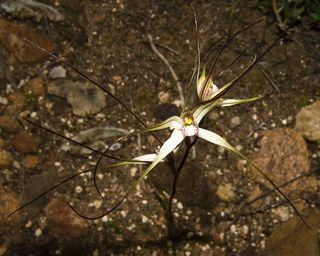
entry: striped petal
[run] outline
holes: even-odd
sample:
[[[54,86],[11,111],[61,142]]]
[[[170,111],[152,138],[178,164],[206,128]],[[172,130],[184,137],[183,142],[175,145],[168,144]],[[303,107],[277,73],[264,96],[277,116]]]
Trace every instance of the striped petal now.
[[[244,99],[222,99],[216,104],[219,106],[223,107],[227,107],[235,105],[247,103],[255,101],[260,99],[264,97],[265,96],[258,96],[256,97]]]

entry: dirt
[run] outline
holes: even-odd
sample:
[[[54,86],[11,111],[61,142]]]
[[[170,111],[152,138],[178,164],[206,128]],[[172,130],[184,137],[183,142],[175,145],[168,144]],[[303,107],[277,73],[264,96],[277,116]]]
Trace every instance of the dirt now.
[[[0,251],[12,255],[239,255],[259,255],[264,252],[266,239],[283,222],[296,215],[290,207],[285,207],[288,218],[267,208],[282,199],[276,193],[262,198],[264,203],[242,209],[242,203],[254,193],[258,196],[267,191],[267,187],[251,179],[246,170],[246,165],[233,154],[199,139],[181,173],[173,206],[175,220],[180,234],[174,241],[168,241],[164,210],[155,196],[152,183],[159,185],[167,194],[172,191],[172,175],[164,163],[154,169],[149,178],[140,185],[116,211],[106,217],[93,221],[82,219],[61,204],[70,203],[84,216],[99,216],[117,202],[145,167],[128,166],[106,170],[101,167],[98,173],[98,184],[104,193],[104,199],[100,198],[93,184],[93,175],[87,173],[73,179],[19,211],[19,224],[14,218],[14,228],[1,230]],[[180,101],[180,95],[174,79],[168,68],[151,48],[147,35],[152,36],[157,47],[174,69],[186,95],[189,81],[196,63],[196,36],[193,12],[197,13],[202,64],[211,65],[214,55],[210,53],[216,40],[227,36],[230,28],[233,33],[258,20],[262,21],[238,35],[223,52],[214,71],[215,84],[219,87],[235,78],[247,65],[281,34],[272,16],[265,16],[258,10],[256,1],[241,2],[227,1],[86,1],[61,0],[44,2],[56,8],[65,18],[61,21],[53,21],[47,17],[3,13],[1,18],[32,33],[32,38],[40,35],[54,53],[60,56],[74,67],[100,83],[139,115],[144,122],[151,124],[170,113],[175,113]],[[49,74],[53,67],[62,65],[53,58],[47,58],[43,61],[32,59],[35,49],[43,59],[43,52],[27,43],[31,50],[27,51],[23,43],[23,58],[18,57],[12,48],[1,48],[1,96],[8,99],[7,104],[0,104],[0,114],[15,125],[4,123],[0,135],[14,160],[11,166],[0,171],[0,183],[10,196],[19,197],[20,205],[36,197],[65,178],[78,172],[93,168],[100,155],[94,153],[87,155],[66,152],[60,147],[70,142],[25,121],[23,116],[69,138],[81,131],[101,125],[131,130],[142,127],[126,110],[110,97],[106,96],[106,106],[94,115],[76,116],[66,98],[47,93],[48,83],[64,83],[64,78],[51,78]],[[320,33],[299,24],[274,46],[260,62],[276,86],[276,90],[269,96],[256,102],[227,108],[216,108],[203,125],[208,129],[216,132],[249,156],[258,150],[258,141],[263,130],[281,127],[293,127],[295,116],[302,107],[319,99]],[[230,98],[247,98],[271,92],[271,86],[256,67],[241,79],[225,97]],[[114,156],[127,159],[146,153],[154,153],[157,143],[152,136],[143,134],[140,138],[132,137],[122,142],[118,150],[110,152]],[[298,192],[300,210],[319,207],[318,201],[319,191]],[[320,149],[316,143],[308,142],[310,171],[319,169]],[[231,200],[220,200],[216,193],[220,184],[226,184],[234,193]],[[84,82],[84,78],[67,66],[66,80]],[[23,167],[28,152],[33,153],[38,162],[29,169]],[[45,209],[56,204],[64,211],[50,211],[50,217]],[[225,69],[246,47],[246,51],[230,69]],[[191,103],[195,104],[195,81],[190,89]],[[170,131],[158,132],[160,137],[166,139]],[[229,121],[235,117],[241,122],[235,126]],[[66,213],[65,225],[56,225]],[[112,159],[104,159],[102,166],[112,163]],[[253,210],[254,214],[245,215],[245,210]],[[78,225],[67,223],[69,218]],[[166,94],[165,105],[162,98]]]

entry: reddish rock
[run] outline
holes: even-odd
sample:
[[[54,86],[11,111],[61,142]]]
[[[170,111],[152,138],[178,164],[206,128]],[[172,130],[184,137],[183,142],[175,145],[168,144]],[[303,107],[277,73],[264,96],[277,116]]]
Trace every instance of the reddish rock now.
[[[9,101],[10,102],[17,106],[18,108],[22,108],[24,106],[25,102],[25,95],[19,91],[15,91],[8,94],[8,97],[7,97]]]
[[[31,79],[25,84],[23,88],[24,88],[25,93],[31,93],[36,96],[43,96],[45,93],[44,81],[42,77],[38,77]]]
[[[33,62],[42,60],[48,57],[48,55],[39,49],[33,46],[29,43],[23,39],[24,37],[35,43],[40,46],[52,52],[54,50],[54,46],[52,42],[48,38],[33,30],[25,26],[13,24],[13,23],[6,20],[0,18],[0,42],[6,50],[15,56],[15,58],[22,62]]]
[[[10,143],[15,150],[21,153],[33,153],[37,151],[38,145],[38,139],[34,138],[31,133],[29,133],[26,131],[22,131],[11,139]]]
[[[2,115],[4,116],[0,116],[0,128],[6,132],[11,133],[17,133],[19,131],[20,127],[20,126],[15,117],[7,115]]]
[[[0,168],[6,168],[10,167],[13,161],[13,157],[12,157],[11,153],[5,150],[0,150]]]
[[[22,161],[23,166],[28,169],[36,168],[35,167],[39,165],[40,160],[38,156],[32,155],[27,155]]]
[[[4,139],[0,137],[0,148],[3,148],[5,144],[5,143]]]
[[[308,171],[310,167],[310,165],[307,146],[302,136],[292,129],[286,128],[280,128],[272,130],[268,130],[264,132],[258,144],[260,148],[251,158],[256,164],[259,167],[279,186],[298,176],[302,175]],[[299,190],[311,189],[315,187],[316,183],[314,179],[307,178],[303,178],[284,187],[282,190],[287,193],[290,191]],[[271,184],[266,181],[253,169],[251,173],[254,179],[262,183],[270,188],[273,188]]]
[[[88,232],[89,228],[86,220],[80,217],[68,206],[66,201],[60,197],[52,200],[45,208],[46,215],[48,224],[48,229],[53,233],[60,236],[65,236],[69,238],[78,238],[82,236]]]
[[[10,231],[11,228],[15,227],[19,224],[21,220],[21,216],[19,212],[15,213],[14,215],[9,218],[7,216],[21,205],[16,194],[12,192],[6,191],[2,188],[0,188],[0,226],[8,230],[6,231]]]

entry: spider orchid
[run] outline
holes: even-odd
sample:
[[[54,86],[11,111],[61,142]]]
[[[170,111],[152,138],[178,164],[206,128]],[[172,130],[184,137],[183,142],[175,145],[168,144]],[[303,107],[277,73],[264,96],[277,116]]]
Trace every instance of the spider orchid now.
[[[143,155],[127,161],[122,161],[108,166],[108,168],[116,167],[131,164],[146,164],[150,163],[148,167],[133,185],[129,189],[118,203],[108,211],[102,215],[95,217],[88,217],[83,215],[70,206],[76,213],[85,218],[90,219],[97,219],[108,214],[117,208],[126,198],[133,189],[161,162],[170,154],[188,137],[197,137],[205,140],[210,143],[223,147],[233,152],[242,158],[246,160],[252,165],[271,183],[276,187],[273,181],[270,180],[263,171],[256,166],[246,157],[219,135],[209,130],[200,127],[200,124],[204,117],[216,106],[225,107],[251,102],[260,99],[265,96],[261,96],[245,99],[223,99],[222,97],[234,83],[256,64],[256,59],[254,59],[252,63],[245,68],[240,75],[219,89],[213,82],[211,76],[206,77],[204,66],[201,76],[197,78],[197,93],[201,103],[190,111],[183,111],[180,116],[173,116],[160,123],[136,132],[134,132],[119,139],[116,141],[145,132],[156,131],[169,128],[172,132],[170,136],[162,145],[157,153]]]
[[[197,93],[201,103],[190,111],[182,111],[180,116],[173,116],[158,124],[130,134],[119,139],[118,140],[145,132],[156,131],[169,128],[172,132],[170,136],[162,145],[157,153],[148,154],[137,157],[127,161],[123,161],[107,166],[109,168],[133,164],[146,164],[151,163],[143,173],[126,192],[119,202],[106,212],[98,216],[89,217],[79,213],[72,205],[68,204],[78,215],[84,218],[93,220],[98,219],[112,212],[119,207],[128,196],[154,168],[170,154],[188,137],[198,137],[208,142],[222,147],[234,153],[246,161],[282,195],[292,207],[304,224],[310,228],[294,205],[280,189],[273,180],[268,177],[263,170],[262,170],[222,137],[214,132],[200,127],[200,124],[203,119],[213,108],[218,106],[225,107],[251,102],[261,99],[266,96],[260,96],[244,99],[223,99],[222,97],[230,88],[233,85],[257,63],[256,57],[237,77],[230,82],[226,84],[219,89],[213,82],[211,75],[206,77],[204,66],[201,76],[197,75]],[[97,186],[96,187],[100,196],[101,194]],[[264,75],[266,74],[262,71]]]

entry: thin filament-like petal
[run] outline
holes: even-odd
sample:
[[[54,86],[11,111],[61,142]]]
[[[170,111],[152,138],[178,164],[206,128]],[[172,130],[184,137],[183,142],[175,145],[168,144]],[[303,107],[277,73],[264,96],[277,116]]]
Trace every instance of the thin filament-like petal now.
[[[255,101],[260,99],[264,97],[265,96],[258,96],[256,97],[244,99],[221,99],[218,103],[217,105],[223,107],[227,107],[235,105],[247,103]]]
[[[305,221],[300,213],[291,201],[280,189],[272,179],[268,177],[266,173],[262,170],[255,164],[245,156],[233,146],[229,144],[226,140],[219,135],[213,132],[200,128],[199,129],[198,136],[203,139],[214,144],[222,146],[231,151],[240,157],[245,160],[264,178],[279,192],[284,199],[288,202],[299,217],[304,224],[310,229],[311,229],[309,225]]]

